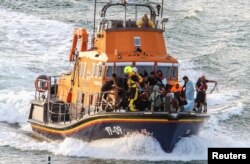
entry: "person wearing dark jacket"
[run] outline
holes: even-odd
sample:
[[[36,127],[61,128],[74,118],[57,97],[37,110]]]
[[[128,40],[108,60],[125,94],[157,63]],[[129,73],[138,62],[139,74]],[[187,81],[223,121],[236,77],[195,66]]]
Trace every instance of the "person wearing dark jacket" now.
[[[198,80],[196,83],[195,87],[197,92],[197,93],[194,106],[194,110],[196,110],[197,112],[196,108],[198,107],[198,112],[202,113],[202,108],[204,104],[206,101],[206,91],[208,87],[207,88],[207,83],[217,83],[216,81],[212,80],[207,80],[203,74]],[[203,112],[208,112],[206,111],[205,111]]]

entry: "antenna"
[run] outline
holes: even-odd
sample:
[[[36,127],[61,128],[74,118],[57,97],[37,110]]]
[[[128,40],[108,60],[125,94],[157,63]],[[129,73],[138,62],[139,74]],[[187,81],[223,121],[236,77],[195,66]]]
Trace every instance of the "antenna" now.
[[[163,8],[164,2],[163,0],[162,1],[162,6],[161,15],[161,19],[163,16],[163,12],[164,6]]]
[[[95,3],[95,5],[94,5],[94,27],[93,27],[93,38],[95,37],[95,26],[96,26],[96,3],[97,3],[97,0],[95,0],[94,4]],[[92,44],[94,44],[92,43]],[[92,46],[93,46],[93,45]]]

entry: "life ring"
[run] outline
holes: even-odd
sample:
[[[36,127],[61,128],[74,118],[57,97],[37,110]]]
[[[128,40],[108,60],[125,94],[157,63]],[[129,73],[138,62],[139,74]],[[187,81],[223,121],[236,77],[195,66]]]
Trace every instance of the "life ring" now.
[[[37,77],[35,81],[35,85],[36,91],[40,92],[44,92],[48,90],[49,86],[49,77],[45,75],[41,75]]]

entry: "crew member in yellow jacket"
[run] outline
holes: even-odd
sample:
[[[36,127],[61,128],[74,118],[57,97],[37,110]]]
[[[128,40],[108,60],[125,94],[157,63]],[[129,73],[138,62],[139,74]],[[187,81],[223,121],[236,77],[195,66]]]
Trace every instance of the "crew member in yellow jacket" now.
[[[147,27],[154,28],[154,25],[152,21],[148,18],[147,14],[144,14],[144,16],[142,18],[138,19],[136,23],[138,25],[136,26],[140,28],[143,27]]]
[[[140,84],[143,80],[143,79],[137,72],[137,71],[136,67],[133,68],[129,66],[126,66],[124,69],[124,73],[127,74],[128,74],[127,85],[128,83],[128,87],[129,103],[129,110],[133,112],[135,112],[136,111],[134,102],[138,99],[139,89],[140,87],[139,82]]]

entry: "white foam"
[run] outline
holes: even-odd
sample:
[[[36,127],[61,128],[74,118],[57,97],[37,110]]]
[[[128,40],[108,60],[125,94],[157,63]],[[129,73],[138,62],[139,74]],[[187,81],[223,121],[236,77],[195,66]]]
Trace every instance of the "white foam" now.
[[[11,123],[15,123],[26,124],[27,119],[28,117],[30,106],[30,101],[33,97],[31,92],[23,91],[15,91],[5,90],[1,90],[0,95],[0,121],[5,122]]]
[[[140,134],[135,134],[121,138],[115,139],[105,139],[93,141],[89,143],[83,142],[79,140],[68,138],[63,141],[59,146],[59,148],[53,153],[60,154],[70,156],[76,156],[93,157],[103,159],[129,159],[136,160],[149,159],[148,157],[152,158],[156,158],[160,155],[165,154],[156,140],[151,137]]]
[[[8,125],[1,124],[0,137],[0,146],[9,146],[13,147],[17,149],[24,150],[37,150],[42,151],[46,150],[49,151],[50,149],[54,149],[57,145],[56,146],[57,142],[53,142],[49,143],[45,141],[42,141],[42,142],[28,135],[17,129],[12,128],[7,126]]]
[[[207,94],[208,105],[209,109],[208,111],[211,115],[212,114],[217,117],[218,121],[226,120],[229,119],[234,116],[241,115],[244,110],[244,106],[242,102],[243,100],[240,99],[240,94],[238,91],[228,90],[226,91],[222,92],[214,92],[210,94]]]
[[[30,102],[34,97],[34,81],[37,76],[41,74],[58,75],[68,67],[67,59],[67,55],[69,51],[71,42],[70,42],[73,31],[73,26],[62,22],[51,20],[45,20],[35,16],[10,11],[0,8],[0,37],[3,37],[5,41],[0,45],[1,50],[0,53],[0,78],[0,121],[4,121],[10,123],[16,123],[25,124],[29,115]]]
[[[203,11],[203,8],[199,6],[195,6],[191,8],[188,12],[186,17],[189,18],[194,18],[198,15],[197,14]]]
[[[57,149],[52,151],[54,154],[68,156],[83,157],[87,157],[103,159],[113,159],[136,160],[161,161],[165,160],[178,161],[205,160],[207,160],[207,151],[209,147],[246,147],[250,145],[250,141],[245,141],[235,140],[234,138],[217,133],[217,135],[212,134],[209,132],[208,134],[205,129],[204,132],[197,136],[193,136],[181,139],[176,145],[172,153],[167,153],[163,151],[159,144],[154,138],[140,134],[134,134],[133,136],[129,136],[121,138],[111,139],[105,139],[94,141],[89,143],[74,139],[68,138],[58,145]],[[223,140],[223,143],[220,142]]]
[[[3,78],[2,84],[8,86],[7,77],[11,78],[11,83],[15,82],[17,78],[23,80],[21,82],[30,80],[30,78],[35,78],[39,73],[41,74],[49,72],[50,74],[55,75],[59,74],[68,66],[67,59],[70,48],[73,31],[74,29],[72,25],[57,21],[53,20],[46,20],[30,15],[0,9],[0,36],[5,38],[5,42],[1,43],[0,47],[4,47],[0,54],[1,55],[0,62],[1,63],[0,68],[2,71],[0,74]],[[15,59],[10,62],[10,58]]]

